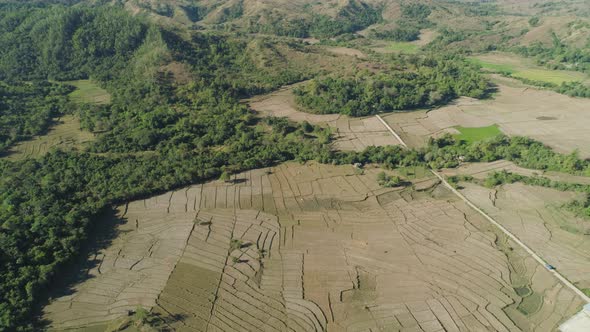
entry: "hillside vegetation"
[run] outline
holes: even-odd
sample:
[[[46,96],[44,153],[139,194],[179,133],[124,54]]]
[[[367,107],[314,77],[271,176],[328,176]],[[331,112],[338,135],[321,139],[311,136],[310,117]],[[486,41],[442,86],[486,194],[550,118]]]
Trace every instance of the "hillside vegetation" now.
[[[10,146],[17,142],[42,133],[48,129],[54,117],[65,114],[71,110],[68,106],[67,94],[73,90],[70,87],[62,85],[45,82],[25,83],[8,83],[0,82],[0,153]]]
[[[317,125],[292,123],[283,118],[258,118],[240,99],[274,90],[286,85],[309,80],[295,90],[297,103],[305,110],[318,114],[335,113],[360,116],[406,109],[441,105],[461,96],[480,98],[489,96],[491,85],[478,67],[465,61],[463,54],[484,50],[503,49],[535,58],[542,66],[588,71],[588,61],[585,46],[568,40],[554,44],[518,43],[525,30],[544,25],[544,18],[529,22],[532,16],[546,12],[563,16],[561,5],[527,6],[528,16],[519,16],[509,4],[475,4],[459,2],[349,0],[345,1],[173,0],[160,1],[136,0],[22,1],[0,0],[0,152],[6,151],[20,141],[45,133],[53,124],[53,119],[65,115],[79,118],[81,128],[97,136],[80,151],[55,147],[42,156],[16,161],[0,158],[0,331],[36,331],[44,328],[36,317],[54,281],[62,279],[64,269],[77,257],[99,215],[116,204],[219,177],[226,180],[239,171],[271,166],[289,160],[342,164],[355,163],[379,163],[389,168],[415,166],[436,168],[457,166],[461,158],[469,161],[507,159],[526,167],[580,174],[589,172],[589,164],[575,155],[559,155],[537,141],[502,136],[466,143],[445,135],[421,149],[403,149],[398,146],[371,147],[361,152],[333,151],[331,130]],[[377,55],[370,49],[372,39],[413,40],[424,27],[437,30],[438,37],[412,55]],[[92,82],[91,93],[100,95],[99,102],[89,102],[75,93],[69,82]],[[328,53],[327,45],[360,47],[366,58]],[[586,92],[582,83],[568,83],[572,90]],[[571,14],[584,25],[584,10]],[[321,38],[319,45],[312,45],[302,37]]]
[[[223,170],[230,172],[269,165],[285,160],[313,158],[328,152],[295,125],[272,119],[265,123],[255,120],[245,106],[238,103],[236,96],[290,82],[304,74],[265,77],[266,86],[245,77],[252,69],[249,63],[242,63],[241,42],[222,37],[198,36],[191,42],[196,54],[176,54],[180,38],[142,19],[115,8],[75,8],[53,7],[48,9],[18,9],[4,14],[2,41],[3,63],[0,67],[0,76],[11,80],[68,79],[91,77],[109,89],[113,96],[112,105],[89,105],[80,109],[83,127],[104,132],[88,149],[92,152],[136,152],[121,156],[57,151],[50,152],[40,159],[18,162],[0,161],[1,174],[0,215],[2,222],[0,237],[0,330],[33,329],[31,316],[34,305],[40,301],[46,287],[64,265],[74,257],[86,237],[89,224],[103,209],[116,202],[219,176]],[[48,107],[53,103],[62,106],[61,98],[72,90],[48,83],[30,87],[23,83],[14,83],[24,87],[22,92],[6,84],[6,94],[33,95],[28,99],[16,98],[9,111],[14,116],[6,118],[6,129],[14,121],[28,120],[21,130],[3,141],[6,147],[21,135],[37,133],[48,125],[48,119],[61,110]],[[168,57],[183,59],[193,75],[203,75],[201,80],[179,88],[158,69]],[[24,102],[32,105],[44,101],[41,109],[29,108],[29,115],[18,112]],[[225,75],[243,73],[240,84]],[[41,39],[37,30],[48,33],[43,43],[32,41]],[[57,89],[56,102],[46,96]],[[17,58],[26,56],[31,60],[17,63]],[[64,51],[72,51],[64,58],[59,55]]]
[[[377,73],[361,72],[352,77],[325,78],[313,80],[301,87],[294,90],[298,104],[305,110],[315,113],[324,114],[337,113],[355,116],[364,116],[379,113],[438,105],[446,103],[460,96],[466,96],[476,98],[481,98],[487,95],[489,88],[487,80],[473,67],[456,58],[445,58],[412,56],[402,57],[395,58],[396,69],[382,70]]]

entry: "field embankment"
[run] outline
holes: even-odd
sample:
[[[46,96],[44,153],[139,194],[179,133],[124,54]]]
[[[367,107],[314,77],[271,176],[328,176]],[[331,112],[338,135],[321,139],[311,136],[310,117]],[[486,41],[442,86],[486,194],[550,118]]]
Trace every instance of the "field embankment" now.
[[[97,261],[96,268],[90,271],[91,278],[74,287],[72,294],[54,300],[44,311],[54,330],[103,324],[141,305],[153,310],[168,328],[176,330],[279,331],[290,329],[298,331],[353,330],[395,330],[412,329],[422,331],[442,329],[458,331],[535,329],[550,330],[578,309],[581,301],[534,261],[495,230],[480,216],[425,174],[411,180],[420,190],[408,188],[381,188],[375,180],[380,169],[369,167],[361,174],[351,166],[288,163],[277,167],[236,174],[230,182],[216,181],[186,188],[122,206],[118,210],[126,222],[120,226],[120,235],[110,246],[90,258]]]
[[[378,146],[395,145],[400,144],[395,138],[391,136],[388,130],[377,118],[372,116],[368,117],[354,118],[345,115],[333,114],[322,115],[309,113],[298,110],[292,90],[293,86],[289,86],[274,92],[248,100],[249,105],[253,109],[261,116],[266,116],[285,117],[292,121],[299,122],[306,121],[310,123],[330,127],[334,137],[333,147],[339,150],[351,151],[361,151],[369,146]]]
[[[526,87],[508,79],[499,79],[498,84],[498,90],[493,99],[479,100],[468,98],[462,98],[449,105],[428,111],[422,111],[395,113],[382,116],[411,147],[423,146],[429,137],[441,135],[446,132],[458,134],[454,126],[471,127],[482,127],[497,125],[502,132],[508,135],[526,136],[540,141],[563,153],[569,153],[577,149],[583,157],[590,156],[590,137],[586,134],[590,119],[586,113],[590,106],[590,100],[581,98],[574,98],[562,95],[555,92]]]

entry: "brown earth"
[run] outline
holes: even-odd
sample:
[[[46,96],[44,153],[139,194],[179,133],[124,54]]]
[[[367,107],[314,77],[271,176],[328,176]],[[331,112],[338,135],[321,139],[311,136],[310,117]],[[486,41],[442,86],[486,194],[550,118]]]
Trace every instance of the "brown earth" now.
[[[587,133],[587,129],[590,124],[590,118],[586,116],[586,112],[590,107],[590,100],[565,96],[552,91],[540,90],[521,85],[512,80],[504,79],[498,79],[498,91],[491,100],[479,100],[463,97],[449,105],[428,111],[392,113],[383,117],[411,147],[421,146],[427,141],[428,137],[439,135],[450,130],[455,126],[476,127],[498,124],[501,130],[508,135],[526,136],[540,141],[563,153],[569,153],[577,149],[584,158],[590,156],[590,137]]]
[[[121,234],[111,246],[92,257],[100,263],[89,273],[92,277],[76,286],[72,294],[54,300],[45,310],[45,316],[56,330],[104,323],[142,305],[161,318],[169,329],[184,331],[361,331],[376,330],[399,331],[486,331],[551,330],[580,307],[581,301],[516,246],[512,244],[478,214],[434,182],[420,192],[409,188],[382,188],[375,182],[379,168],[366,168],[362,174],[351,166],[288,163],[274,168],[255,170],[235,175],[231,183],[217,181],[193,186],[148,199],[132,202],[119,208],[120,214],[126,221],[120,228]],[[430,177],[414,179],[416,184],[430,181]]]
[[[491,189],[472,184],[461,183],[461,191],[465,196],[508,229],[548,262],[557,268],[566,277],[580,288],[590,288],[590,231],[590,221],[576,216],[561,207],[566,203],[574,199],[583,199],[582,194],[520,184],[510,184]],[[484,179],[491,171],[506,170],[514,173],[530,176],[537,174],[556,181],[590,184],[590,178],[565,174],[556,172],[548,172],[544,173],[519,167],[507,161],[499,161],[491,163],[479,163],[467,164],[455,169],[444,170],[445,175],[468,174],[477,179]]]
[[[324,125],[332,128],[335,139],[333,144],[336,149],[360,151],[369,146],[375,146],[396,145],[400,143],[392,136],[384,125],[375,117],[352,118],[344,115],[336,114],[321,115],[308,113],[298,110],[295,101],[293,93],[291,91],[294,86],[290,86],[266,95],[256,97],[246,101],[260,116],[267,116],[284,117],[297,122],[307,121],[312,124]]]

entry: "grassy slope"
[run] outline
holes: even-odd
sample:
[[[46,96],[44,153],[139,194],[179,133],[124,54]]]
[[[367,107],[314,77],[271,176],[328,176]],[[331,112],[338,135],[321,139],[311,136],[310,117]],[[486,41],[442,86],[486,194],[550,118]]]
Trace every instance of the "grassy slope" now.
[[[77,103],[104,104],[108,104],[111,100],[111,96],[107,91],[103,89],[94,82],[90,80],[78,80],[72,81],[63,82],[76,87],[76,90],[72,92],[69,96],[71,100]]]
[[[493,54],[495,55],[485,55],[468,58],[470,62],[480,65],[485,70],[495,72],[508,73],[515,77],[555,84],[559,85],[564,82],[568,82],[579,81],[584,82],[589,79],[588,75],[578,72],[573,71],[555,70],[546,69],[533,64],[530,60],[512,55]]]
[[[389,51],[390,50],[407,53],[417,53],[417,52],[419,48],[417,44],[409,42],[392,42],[388,47]]]

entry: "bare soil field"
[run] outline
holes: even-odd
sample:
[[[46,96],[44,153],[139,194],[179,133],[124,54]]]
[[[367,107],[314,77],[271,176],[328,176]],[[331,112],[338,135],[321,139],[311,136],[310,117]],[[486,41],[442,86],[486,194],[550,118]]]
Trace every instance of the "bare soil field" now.
[[[119,214],[125,221],[119,228],[119,235],[110,246],[88,258],[97,262],[86,280],[73,287],[71,294],[55,299],[45,309],[45,316],[55,330],[95,327],[121,316],[141,305],[160,317],[171,330],[194,331],[549,331],[578,310],[582,303],[569,289],[565,288],[544,268],[504,237],[478,214],[424,173],[413,170],[415,188],[381,188],[375,179],[380,168],[369,167],[361,174],[351,166],[287,163],[280,166],[236,174],[230,183],[218,181],[192,186],[147,199],[129,203],[119,208]]]
[[[256,111],[261,116],[267,116],[284,117],[297,122],[307,121],[312,124],[323,125],[332,128],[335,137],[334,148],[341,150],[349,150],[360,151],[369,146],[375,146],[396,145],[400,143],[391,135],[387,129],[376,117],[352,118],[344,115],[336,114],[320,115],[303,112],[298,110],[292,92],[292,86],[289,86],[275,92],[248,100],[250,107]]]
[[[400,112],[382,116],[406,142],[410,146],[414,147],[423,145],[429,137],[439,135],[445,132],[457,133],[452,127],[456,126],[471,127],[481,127],[497,124],[502,131],[508,135],[528,136],[547,144],[559,152],[568,153],[578,149],[581,156],[586,157],[590,156],[590,137],[587,133],[587,129],[590,124],[590,118],[586,113],[590,108],[590,100],[581,98],[573,98],[550,91],[535,89],[514,82],[514,80],[498,79],[498,91],[491,100],[479,100],[468,98],[461,98],[449,105],[428,111]]]
[[[52,147],[59,147],[65,149],[76,149],[81,147],[86,142],[92,141],[95,136],[91,133],[80,129],[80,122],[75,116],[67,115],[56,120],[56,124],[44,135],[35,137],[29,140],[20,142],[15,145],[5,154],[6,158],[13,160],[22,160],[22,159],[39,157],[47,153]]]
[[[462,193],[470,200],[512,232],[581,289],[590,288],[590,221],[577,217],[560,207],[573,199],[581,199],[583,195],[570,192],[564,192],[541,187],[518,184],[503,185],[494,189],[485,188],[474,184],[461,183]],[[505,169],[515,173],[531,176],[539,172],[518,167],[509,162],[501,161],[492,163],[477,163],[465,165],[455,170],[445,170],[445,175],[468,174],[483,180],[490,171]],[[590,179],[578,176],[567,175],[555,172],[546,172],[543,176],[559,181],[582,183],[588,183]]]

